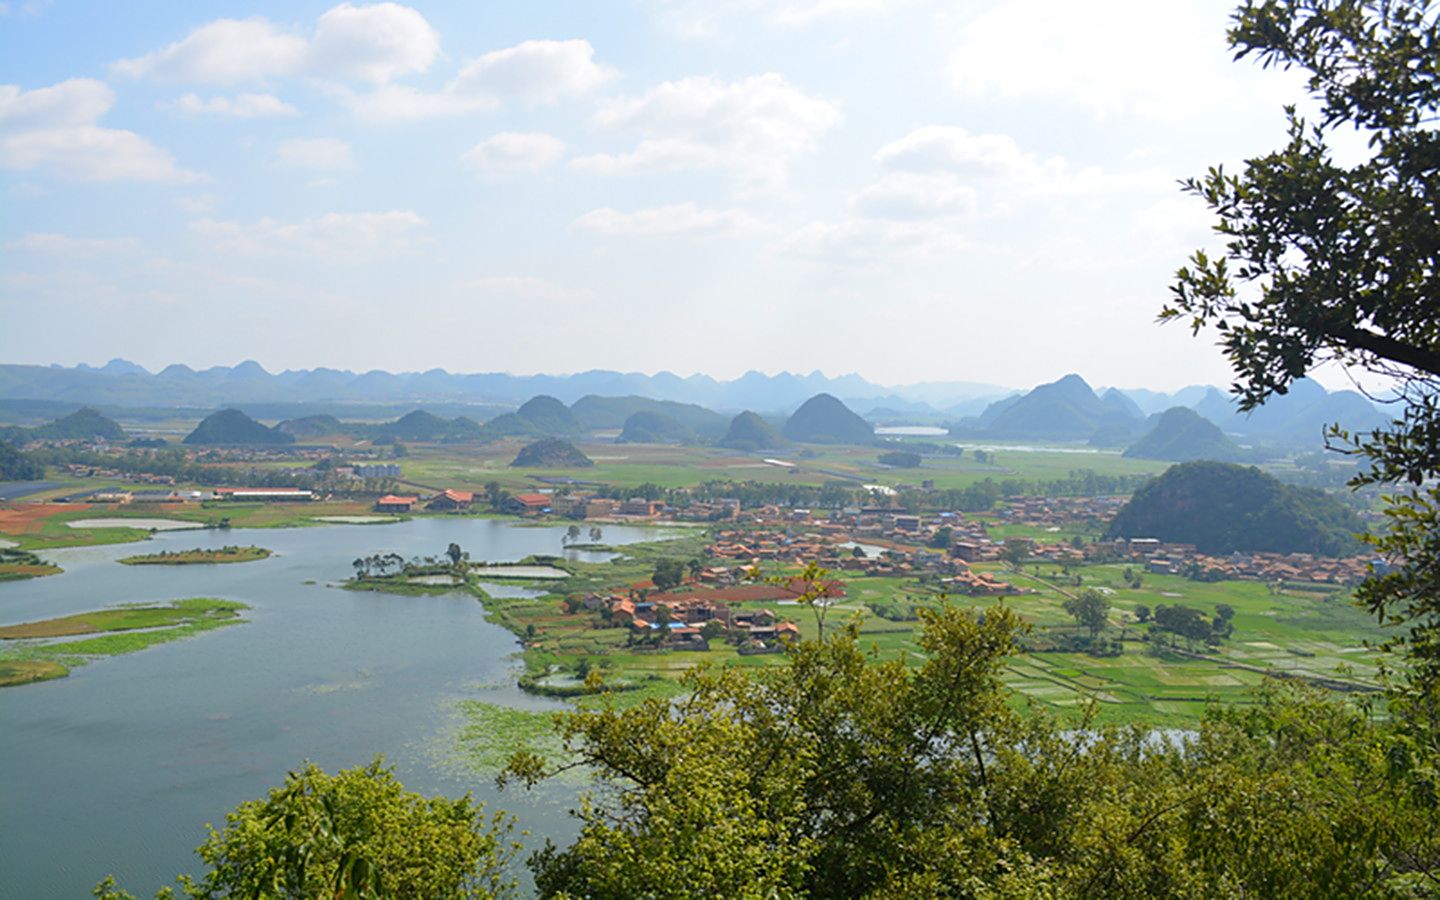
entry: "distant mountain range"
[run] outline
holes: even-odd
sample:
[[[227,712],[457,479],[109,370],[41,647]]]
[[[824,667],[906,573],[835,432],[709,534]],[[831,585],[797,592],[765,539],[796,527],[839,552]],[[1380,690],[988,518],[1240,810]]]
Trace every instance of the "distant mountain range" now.
[[[1159,413],[1178,407],[1195,411],[1241,445],[1303,448],[1318,445],[1325,426],[1336,421],[1355,431],[1386,425],[1388,417],[1356,391],[1329,392],[1309,378],[1296,381],[1289,391],[1246,416],[1237,412],[1231,397],[1214,386],[1196,385],[1170,394],[1143,389],[1095,389],[1075,373],[1023,393],[979,382],[941,382],[882,387],[853,374],[831,378],[820,373],[767,375],[753,371],[731,381],[661,372],[654,375],[598,370],[569,375],[456,374],[437,369],[417,373],[353,372],[322,368],[271,373],[254,361],[196,371],[177,363],[155,374],[120,358],[100,367],[0,365],[0,421],[43,421],[92,404],[109,411],[182,409],[205,412],[232,406],[264,419],[294,419],[281,430],[303,438],[333,427],[335,416],[349,421],[389,419],[397,408],[420,408],[447,421],[407,423],[392,435],[398,439],[427,439],[433,430],[455,440],[485,436],[574,435],[586,430],[622,429],[634,414],[645,412],[630,435],[684,439],[691,431],[700,440],[719,440],[734,413],[751,409],[778,423],[816,395],[827,395],[874,424],[946,424],[956,438],[1088,442],[1094,446],[1127,448],[1156,427]],[[771,436],[746,433],[735,438],[738,443],[766,445]]]
[[[1174,394],[1111,388],[1099,394],[1079,375],[1071,374],[1022,394],[1013,395],[990,404],[979,415],[960,419],[949,428],[952,436],[975,439],[1067,441],[1085,441],[1097,446],[1128,447],[1160,425],[1160,412],[1181,408],[1191,410],[1244,444],[1301,448],[1321,444],[1326,426],[1337,422],[1350,430],[1362,431],[1384,426],[1389,418],[1359,393],[1352,391],[1330,392],[1309,378],[1297,379],[1286,394],[1273,396],[1265,405],[1247,414],[1239,413],[1232,398],[1211,386],[1188,387]],[[1232,450],[1207,435],[1205,440],[1233,458]],[[1166,430],[1194,421],[1172,416]],[[1165,452],[1164,458],[1175,458],[1176,447],[1160,451],[1148,446],[1146,452]],[[1200,433],[1191,429],[1190,438]]]
[[[817,393],[831,393],[862,413],[884,406],[912,413],[941,414],[953,406],[1007,395],[1010,389],[991,384],[964,382],[931,383],[895,388],[876,385],[853,373],[832,378],[817,371],[806,375],[783,372],[773,376],[753,371],[728,382],[701,375],[682,377],[665,371],[653,375],[596,370],[569,375],[456,374],[441,369],[399,374],[377,370],[361,373],[325,368],[269,373],[255,361],[197,371],[176,363],[154,374],[129,361],[116,359],[100,367],[0,365],[0,398],[72,402],[114,406],[161,406],[211,409],[260,403],[345,402],[372,404],[459,402],[515,406],[536,395],[550,395],[567,404],[586,396],[615,397],[635,396],[697,405],[731,413],[746,409],[788,412]]]

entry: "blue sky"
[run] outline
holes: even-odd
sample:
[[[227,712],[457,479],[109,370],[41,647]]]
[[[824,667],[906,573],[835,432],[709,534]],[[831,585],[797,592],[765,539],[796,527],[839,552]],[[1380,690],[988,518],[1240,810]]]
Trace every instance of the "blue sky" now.
[[[0,11],[0,360],[74,364],[122,356],[149,366],[230,364],[253,357],[269,368],[564,372],[595,368],[736,376],[746,370],[856,372],[886,384],[962,379],[1025,386],[1077,370],[1094,383],[1167,388],[1229,379],[1211,342],[1153,323],[1173,271],[1194,247],[1214,244],[1202,204],[1179,193],[1175,179],[1273,149],[1283,138],[1282,104],[1301,97],[1297,77],[1231,61],[1223,39],[1230,3],[1181,0],[930,2],[923,0],[588,0],[576,3],[83,3],[10,0]]]

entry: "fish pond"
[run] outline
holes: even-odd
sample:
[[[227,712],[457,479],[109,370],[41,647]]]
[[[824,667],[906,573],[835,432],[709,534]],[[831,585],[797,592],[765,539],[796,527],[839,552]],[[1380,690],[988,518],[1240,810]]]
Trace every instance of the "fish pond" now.
[[[96,659],[60,679],[0,689],[0,896],[33,899],[83,897],[107,873],[141,897],[199,867],[192,851],[235,804],[261,796],[307,759],[331,770],[364,763],[383,752],[407,787],[427,793],[464,794],[511,811],[533,842],[569,836],[574,785],[497,793],[487,767],[508,750],[510,730],[536,729],[537,717],[505,713],[558,709],[560,703],[523,693],[515,685],[518,643],[511,633],[486,620],[484,607],[465,593],[406,596],[338,589],[358,556],[391,552],[407,557],[437,555],[456,542],[476,561],[515,562],[535,553],[602,562],[613,553],[561,548],[565,528],[536,528],[493,519],[445,517],[374,526],[344,525],[286,529],[168,532],[146,542],[44,552],[66,571],[48,578],[0,584],[0,626],[57,618],[120,604],[165,604],[187,597],[211,597],[245,604],[244,622],[126,655]],[[135,553],[254,543],[274,550],[270,558],[233,566],[124,566],[116,561]],[[605,526],[605,544],[615,547],[665,536],[661,529]]]

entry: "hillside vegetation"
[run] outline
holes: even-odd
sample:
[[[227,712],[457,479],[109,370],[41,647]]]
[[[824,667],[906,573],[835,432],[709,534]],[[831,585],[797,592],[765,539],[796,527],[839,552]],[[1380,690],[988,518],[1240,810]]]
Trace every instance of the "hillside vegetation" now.
[[[618,438],[619,443],[692,443],[696,437],[694,431],[684,424],[663,413],[647,410],[643,410],[635,413],[625,420],[623,429]]]
[[[868,444],[874,441],[873,427],[833,395],[822,393],[812,397],[799,407],[786,422],[782,430],[783,435],[789,440],[810,443]]]
[[[292,435],[267,427],[237,409],[225,409],[207,416],[184,440],[185,445],[234,445],[247,444],[272,445],[293,443],[295,439]]]
[[[1219,462],[1201,461],[1178,464],[1140,488],[1110,522],[1109,537],[1154,537],[1166,542],[1193,544],[1204,553],[1257,552],[1305,552],[1334,557],[1359,550],[1355,536],[1363,527],[1357,516],[1332,497],[1319,490],[1286,485],[1257,468]]]
[[[521,449],[511,464],[512,467],[557,468],[576,468],[593,466],[594,462],[570,442],[561,438],[546,438],[530,444]]]
[[[744,411],[733,418],[719,445],[729,449],[745,451],[767,450],[781,447],[785,442],[772,426],[757,414],[750,411]]]
[[[1205,459],[1223,461],[1235,461],[1243,457],[1244,451],[1224,434],[1216,425],[1193,410],[1183,407],[1173,407],[1160,415],[1151,430],[1124,452],[1125,457],[1180,462]]]
[[[126,434],[119,424],[90,407],[85,407],[68,415],[33,430],[29,436],[35,439],[60,440],[91,439],[96,438],[112,441],[120,441],[126,439]]]

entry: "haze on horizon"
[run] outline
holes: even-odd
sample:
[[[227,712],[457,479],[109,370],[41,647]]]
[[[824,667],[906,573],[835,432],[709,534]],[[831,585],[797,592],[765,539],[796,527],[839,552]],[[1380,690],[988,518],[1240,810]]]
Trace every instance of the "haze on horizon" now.
[[[1154,322],[1174,270],[1196,246],[1215,246],[1202,203],[1180,193],[1175,180],[1273,148],[1283,140],[1282,104],[1301,97],[1298,78],[1230,59],[1223,36],[1234,3],[1214,0],[946,4],[929,0],[642,0],[548,4],[390,3],[113,4],[0,2],[0,344],[0,362],[98,365],[119,356],[156,370],[176,361],[198,368],[255,359],[271,371],[325,366],[353,370],[561,373],[598,369],[737,377],[747,371],[855,373],[882,385],[971,380],[1023,388],[1077,371],[1093,384],[1170,389],[1229,380],[1227,364],[1210,341]],[[1319,373],[1328,387],[1349,387],[1343,375]]]

